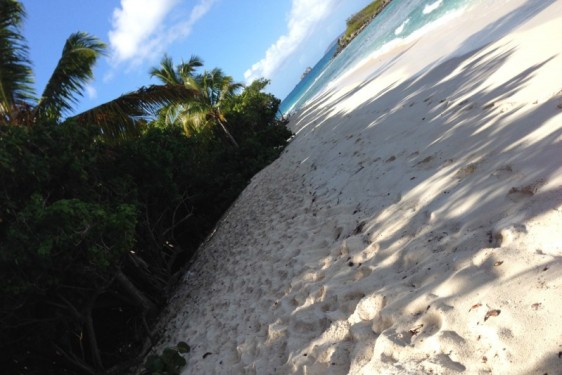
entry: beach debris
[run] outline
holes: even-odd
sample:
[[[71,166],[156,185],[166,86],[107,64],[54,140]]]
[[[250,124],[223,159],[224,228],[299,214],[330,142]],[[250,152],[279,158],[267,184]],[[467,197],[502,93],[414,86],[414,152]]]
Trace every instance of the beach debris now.
[[[214,353],[208,352],[207,352],[201,357],[204,359],[213,354]]]
[[[531,305],[531,308],[536,311],[537,310],[540,308],[541,308],[542,304],[543,303],[535,303]]]
[[[423,323],[409,330],[409,333],[413,336],[419,334],[424,325]]]
[[[501,311],[502,310],[497,309],[493,309],[488,311],[485,316],[484,321],[486,321],[491,317],[496,317],[500,315]]]
[[[500,266],[505,262],[501,261],[498,261],[494,263],[495,268],[496,267]]]
[[[482,306],[482,304],[480,303],[476,303],[478,304],[474,304],[469,310],[470,313],[471,311],[476,309]]]
[[[485,363],[487,363],[488,359],[486,356],[483,356],[482,358],[482,362]]]

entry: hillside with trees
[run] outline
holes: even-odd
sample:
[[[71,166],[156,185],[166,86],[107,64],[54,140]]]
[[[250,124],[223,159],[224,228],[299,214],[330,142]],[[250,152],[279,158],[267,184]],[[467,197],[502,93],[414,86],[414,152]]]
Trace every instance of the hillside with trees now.
[[[6,374],[121,374],[141,360],[158,337],[154,323],[193,254],[254,174],[274,160],[284,148],[291,134],[276,118],[280,100],[263,91],[269,81],[258,80],[247,86],[238,83],[219,69],[202,70],[203,62],[197,56],[176,65],[167,56],[150,72],[161,84],[144,87],[79,114],[68,117],[92,76],[92,67],[107,47],[96,37],[80,32],[71,35],[66,42],[59,62],[41,95],[37,96],[32,88],[33,77],[26,41],[21,32],[25,14],[22,4],[15,0],[0,0],[0,366]]]
[[[374,18],[383,11],[385,7],[389,4],[391,0],[375,0],[364,8],[347,19],[346,24],[347,26],[345,31],[338,41],[338,47],[336,50],[335,55],[339,54]]]

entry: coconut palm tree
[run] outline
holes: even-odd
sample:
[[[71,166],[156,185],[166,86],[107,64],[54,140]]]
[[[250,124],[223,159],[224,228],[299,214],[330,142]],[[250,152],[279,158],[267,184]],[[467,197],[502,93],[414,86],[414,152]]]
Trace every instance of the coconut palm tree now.
[[[233,145],[238,148],[238,144],[226,126],[227,121],[221,109],[221,105],[229,98],[236,94],[237,90],[243,87],[241,83],[236,83],[232,77],[224,74],[222,70],[217,68],[194,76],[195,68],[202,66],[202,60],[193,55],[187,63],[183,62],[174,68],[172,59],[165,55],[158,67],[151,68],[150,75],[166,85],[173,84],[181,84],[187,89],[192,89],[196,94],[181,103],[169,106],[161,111],[161,120],[166,125],[181,125],[186,135],[196,133],[209,126],[218,125]]]
[[[4,0],[0,0],[0,124],[10,122],[10,123],[19,122],[22,114],[30,109],[30,102],[34,99],[32,86],[33,82],[30,62],[28,58],[28,49],[24,39],[21,33],[21,26],[25,13],[21,4],[16,1]]]
[[[236,94],[237,91],[244,86],[240,83],[235,82],[231,76],[225,75],[221,69],[216,68],[211,71],[196,76],[195,81],[198,94],[191,103],[189,120],[196,124],[218,124],[222,129],[232,144],[238,148],[237,142],[228,130],[226,126],[227,121],[222,110],[222,106],[224,102]]]
[[[194,73],[197,68],[203,66],[203,60],[197,56],[193,55],[188,62],[181,62],[178,66],[174,66],[172,58],[165,54],[160,63],[160,66],[151,68],[150,72],[150,76],[158,79],[162,84],[167,86],[182,85],[189,90],[197,91],[197,87],[194,80]],[[185,121],[181,121],[185,116],[180,115],[185,112],[185,103],[175,103],[163,107],[159,112],[159,117],[157,121],[166,126],[179,126],[183,128],[185,134],[188,135],[194,132],[194,129],[188,129]]]
[[[190,85],[190,80],[192,80],[196,69],[203,66],[203,60],[199,57],[195,55],[191,56],[188,62],[183,62],[176,67],[174,67],[172,58],[165,54],[160,63],[160,68],[154,67],[150,70],[151,77],[155,77],[164,84],[175,84]]]
[[[21,31],[22,24],[26,12],[18,0],[0,0],[0,124],[17,125],[33,125],[37,123],[71,121],[78,123],[90,123],[99,126],[101,134],[110,139],[123,138],[139,132],[138,123],[144,123],[164,105],[179,101],[194,95],[195,90],[178,84],[144,87],[136,91],[121,96],[116,99],[70,117],[66,117],[83,93],[86,85],[93,77],[92,69],[97,59],[105,53],[106,45],[95,37],[83,32],[74,33],[66,41],[59,61],[41,96],[37,99],[32,86],[33,80],[31,65],[28,55],[28,47]]]

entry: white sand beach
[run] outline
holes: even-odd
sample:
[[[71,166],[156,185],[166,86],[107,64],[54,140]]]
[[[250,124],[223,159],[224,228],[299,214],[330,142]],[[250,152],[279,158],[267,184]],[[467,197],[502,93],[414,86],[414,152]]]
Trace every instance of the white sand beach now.
[[[288,125],[296,135],[279,159],[255,177],[199,252],[164,316],[164,338],[157,350],[184,340],[192,347],[182,374],[562,374],[562,0],[497,0],[473,7],[463,15],[383,55],[367,59],[295,115]]]

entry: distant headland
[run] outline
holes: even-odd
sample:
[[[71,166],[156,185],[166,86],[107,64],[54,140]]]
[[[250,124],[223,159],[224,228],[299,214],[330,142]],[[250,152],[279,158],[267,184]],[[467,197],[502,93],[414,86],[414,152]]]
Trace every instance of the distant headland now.
[[[310,67],[307,67],[306,69],[301,76],[301,80],[302,80],[311,72],[312,68],[313,67],[308,66]]]
[[[346,22],[347,26],[346,30],[338,40],[338,46],[334,55],[334,57],[338,55],[376,16],[378,16],[391,1],[392,0],[375,0],[364,8],[350,17]]]

